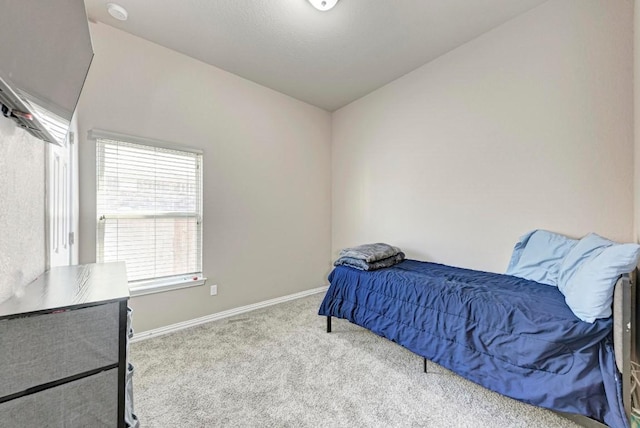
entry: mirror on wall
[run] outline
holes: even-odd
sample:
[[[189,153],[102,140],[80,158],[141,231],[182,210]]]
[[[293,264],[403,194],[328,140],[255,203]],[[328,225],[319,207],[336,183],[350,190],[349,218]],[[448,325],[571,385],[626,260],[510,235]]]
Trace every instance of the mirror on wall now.
[[[83,0],[57,0],[53,1],[31,0],[0,0],[0,13],[2,20],[0,27],[0,105],[3,116],[14,120],[22,127],[37,137],[50,143],[63,144],[87,74],[93,55],[87,17]]]

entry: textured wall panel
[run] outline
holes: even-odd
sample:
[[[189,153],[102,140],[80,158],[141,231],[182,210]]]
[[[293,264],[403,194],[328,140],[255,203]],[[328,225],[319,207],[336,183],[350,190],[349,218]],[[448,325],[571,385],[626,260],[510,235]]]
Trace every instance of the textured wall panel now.
[[[45,144],[15,126],[14,122],[0,116],[0,303],[12,295],[14,289],[33,280],[45,270],[45,183],[44,172]]]

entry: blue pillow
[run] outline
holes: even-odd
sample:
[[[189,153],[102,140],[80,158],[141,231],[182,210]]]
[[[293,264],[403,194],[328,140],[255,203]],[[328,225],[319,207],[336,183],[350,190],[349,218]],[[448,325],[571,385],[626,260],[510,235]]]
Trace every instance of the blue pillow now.
[[[589,234],[580,240],[569,252],[561,264],[558,280],[558,287],[565,297],[566,302],[576,316],[582,320],[591,323],[600,318],[607,318],[611,316],[612,312],[613,289],[617,280],[621,275],[632,271],[637,266],[640,255],[640,245],[634,244],[617,244],[595,234]]]
[[[557,282],[560,263],[572,248],[576,245],[578,241],[558,234],[543,230],[535,230],[521,237],[515,246],[512,255],[506,274],[515,276],[534,281],[548,285],[557,286]]]

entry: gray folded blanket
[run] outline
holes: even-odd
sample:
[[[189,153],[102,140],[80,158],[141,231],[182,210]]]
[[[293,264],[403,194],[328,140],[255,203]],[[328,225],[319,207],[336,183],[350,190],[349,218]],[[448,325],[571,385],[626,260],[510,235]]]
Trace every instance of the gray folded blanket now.
[[[393,257],[402,251],[398,248],[384,243],[375,243],[373,244],[366,244],[354,247],[343,249],[339,255],[340,258],[344,257],[354,259],[362,260],[369,263]]]
[[[358,258],[346,257],[340,257],[334,262],[334,266],[342,265],[355,268],[361,270],[370,271],[390,267],[404,260],[405,256],[403,252],[399,251],[397,254],[383,259],[371,262],[367,262],[364,260]]]

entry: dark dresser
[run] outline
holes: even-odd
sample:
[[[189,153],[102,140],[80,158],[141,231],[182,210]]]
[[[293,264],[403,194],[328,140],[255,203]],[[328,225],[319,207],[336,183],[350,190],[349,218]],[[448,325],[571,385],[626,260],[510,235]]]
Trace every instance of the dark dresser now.
[[[0,304],[0,427],[126,427],[133,424],[125,422],[125,414],[132,415],[132,400],[130,396],[132,366],[127,364],[127,342],[131,329],[127,306],[129,294],[125,263],[108,263],[60,267],[49,270],[10,299]]]

